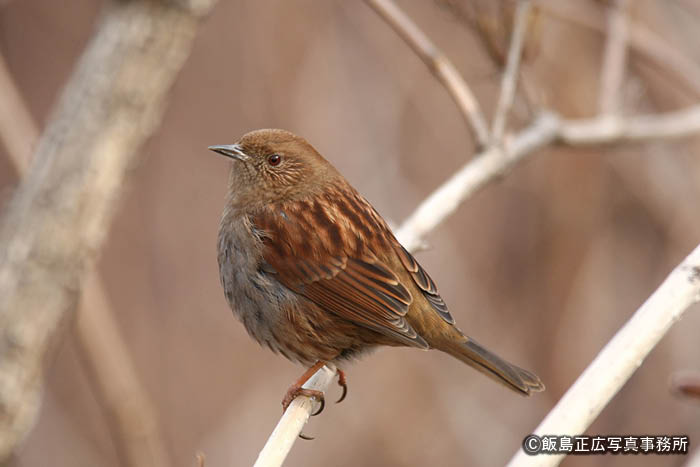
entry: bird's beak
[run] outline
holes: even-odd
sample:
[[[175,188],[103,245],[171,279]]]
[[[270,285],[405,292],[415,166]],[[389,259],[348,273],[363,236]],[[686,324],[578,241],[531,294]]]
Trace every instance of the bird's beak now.
[[[209,146],[208,149],[225,156],[242,161],[247,161],[250,157],[242,151],[242,147],[238,144],[233,144],[231,145],[219,145]]]

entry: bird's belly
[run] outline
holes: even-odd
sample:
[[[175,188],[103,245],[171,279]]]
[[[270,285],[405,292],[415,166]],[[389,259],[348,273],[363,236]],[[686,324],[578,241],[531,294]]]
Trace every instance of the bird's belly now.
[[[368,347],[368,342],[377,342],[367,338],[368,331],[354,324],[326,312],[307,299],[293,292],[277,281],[273,275],[258,271],[245,273],[243,269],[238,269],[231,263],[223,263],[220,268],[222,282],[227,300],[234,314],[242,323],[249,334],[259,343],[284,356],[290,360],[309,365],[319,361],[331,361],[355,357]]]

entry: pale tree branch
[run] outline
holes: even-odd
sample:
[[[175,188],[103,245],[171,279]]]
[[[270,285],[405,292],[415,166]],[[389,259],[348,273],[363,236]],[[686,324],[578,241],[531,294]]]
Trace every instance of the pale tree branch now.
[[[682,397],[690,399],[694,399],[694,402],[700,402],[700,373],[696,372],[679,372],[673,375],[671,383],[671,390],[676,394]]]
[[[675,79],[689,88],[698,96],[700,96],[700,65],[683,54],[676,48],[667,43],[663,37],[640,24],[628,22],[626,26],[628,47],[658,66],[658,68],[668,73]],[[586,2],[562,2],[558,0],[538,0],[536,4],[551,16],[597,31],[605,32],[602,19],[595,15],[585,6]]]
[[[632,117],[615,117],[611,118],[603,116],[596,118],[570,121],[560,129],[560,139],[567,144],[576,145],[584,144],[589,145],[594,144],[620,142],[636,142],[654,139],[667,139],[695,135],[700,129],[700,106],[696,105],[679,111],[650,115],[640,115]]]
[[[149,1],[109,2],[99,22],[97,31],[82,56],[59,101],[47,128],[39,141],[31,167],[8,205],[0,230],[0,447],[0,462],[7,459],[32,426],[38,410],[43,361],[75,307],[84,274],[94,263],[95,256],[104,239],[127,169],[135,162],[138,149],[157,127],[165,105],[166,94],[188,55],[201,16],[214,1]]]
[[[518,0],[514,18],[514,24],[505,68],[502,79],[499,98],[493,120],[491,138],[491,144],[496,145],[501,144],[504,134],[508,115],[513,104],[518,78],[523,45],[529,20],[531,5],[530,0]]]
[[[700,244],[681,264],[677,266],[660,286],[635,313],[598,355],[537,428],[534,433],[538,435],[578,435],[585,431],[673,325],[690,306],[700,301]],[[563,459],[565,455],[528,455],[521,449],[510,462],[509,466],[557,466]]]
[[[28,170],[31,151],[33,150],[39,137],[39,133],[30,114],[12,77],[2,54],[0,54],[0,100],[3,104],[3,110],[0,114],[0,138],[13,165],[18,174],[24,174]]]
[[[489,141],[489,130],[485,119],[477,100],[466,82],[453,64],[403,11],[391,0],[365,0],[368,5],[373,8],[380,17],[385,20],[410,47],[448,91],[461,113],[473,135],[478,147],[485,147]]]
[[[147,465],[157,467],[164,467],[173,465],[163,437],[157,411],[141,381],[127,346],[116,322],[103,285],[97,270],[93,267],[87,275],[76,320],[76,342],[80,357],[98,402],[105,413],[112,438],[122,465],[132,467]]]
[[[614,0],[608,8],[608,31],[606,44],[603,56],[603,62],[601,74],[601,89],[599,97],[599,113],[606,115],[618,114],[620,110],[622,83],[624,77],[626,62],[627,38],[627,0]]]
[[[115,314],[109,305],[104,287],[94,267],[89,274],[82,292],[75,335],[80,356],[100,407],[104,410],[116,449],[123,465],[135,467],[145,465],[160,467],[172,465],[161,434],[155,409],[139,379],[130,353],[114,319]],[[0,54],[0,94],[5,105],[5,110],[0,117],[0,137],[18,174],[24,176],[28,170],[31,153],[39,137],[39,132]]]
[[[501,176],[515,164],[535,151],[555,141],[574,146],[656,140],[674,137],[689,136],[700,133],[700,105],[680,111],[664,114],[623,118],[619,117],[613,118],[601,117],[579,120],[563,120],[551,112],[543,114],[530,126],[508,139],[502,147],[493,147],[476,156],[422,202],[397,230],[397,237],[407,249],[414,250],[420,247],[425,236],[456,210],[462,202],[488,183]]]
[[[285,459],[309,418],[315,404],[311,397],[299,396],[294,399],[285,412],[257,458],[254,467],[274,467],[282,465]],[[302,387],[306,389],[325,391],[336,375],[336,368],[329,363],[316,372]]]
[[[695,450],[689,457],[684,467],[700,467],[700,449],[695,449]]]

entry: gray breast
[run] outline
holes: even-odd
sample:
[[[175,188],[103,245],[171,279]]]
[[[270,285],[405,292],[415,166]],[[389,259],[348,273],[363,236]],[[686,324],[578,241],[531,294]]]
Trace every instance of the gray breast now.
[[[266,267],[262,255],[262,240],[260,232],[257,232],[247,216],[237,216],[225,212],[220,224],[218,240],[218,258],[221,282],[228,302],[233,312],[241,321],[249,334],[261,344],[265,344],[277,353],[280,349],[278,340],[275,336],[284,328],[287,317],[283,310],[295,305],[298,299],[292,292],[276,280],[273,273]]]

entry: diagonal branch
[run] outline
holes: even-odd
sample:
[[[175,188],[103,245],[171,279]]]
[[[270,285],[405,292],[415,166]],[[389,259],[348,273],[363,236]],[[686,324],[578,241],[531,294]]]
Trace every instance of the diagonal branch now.
[[[646,357],[672,326],[690,306],[700,301],[700,244],[681,264],[676,267],[661,285],[636,312],[603,349],[562,398],[535,431],[536,435],[576,435],[584,432],[642,363]],[[521,448],[510,462],[509,466],[557,466],[563,459],[564,455],[528,455]]]
[[[30,171],[20,185],[6,211],[0,231],[0,405],[0,463],[8,458],[30,429],[38,411],[43,362],[75,307],[84,274],[92,265],[110,222],[122,183],[143,142],[156,130],[165,105],[166,95],[189,53],[200,19],[215,0],[175,0],[157,1],[110,2],[99,23],[97,31],[82,56],[58,103],[50,123],[39,141]]]
[[[421,245],[425,236],[456,210],[462,202],[488,183],[501,176],[515,164],[536,150],[556,141],[574,146],[618,143],[626,141],[645,141],[687,136],[700,133],[700,105],[683,110],[664,114],[624,118],[620,117],[613,118],[601,117],[579,120],[562,120],[553,113],[544,113],[530,126],[511,138],[503,147],[493,147],[481,153],[455,173],[452,177],[425,199],[397,230],[397,237],[406,248],[413,251]]]
[[[493,121],[491,139],[491,144],[496,145],[501,144],[505,131],[507,117],[514,100],[517,81],[525,34],[526,34],[531,5],[530,0],[519,0],[514,17],[514,25],[504,73],[502,78],[501,89]]]
[[[309,396],[298,396],[292,402],[284,413],[256,460],[254,467],[272,467],[281,466],[310,416],[315,404]],[[329,364],[317,371],[302,387],[306,389],[325,391],[336,375],[336,368]]]
[[[661,36],[640,24],[628,22],[627,27],[627,41],[630,48],[656,65],[662,70],[669,72],[670,76],[694,92],[696,96],[700,96],[700,65],[680,52],[677,48],[673,47]],[[537,5],[542,8],[551,16],[591,29],[603,32],[602,20],[583,7],[584,2],[565,2],[549,0],[538,0]]]
[[[29,162],[29,156],[39,138],[39,133],[33,120],[10,73],[3,56],[0,53],[0,99],[3,103],[3,110],[0,114],[0,138],[14,167],[18,174],[23,174],[28,170]]]
[[[163,467],[172,465],[160,431],[155,409],[139,379],[127,347],[114,319],[115,313],[110,307],[104,287],[94,268],[89,274],[82,296],[76,327],[77,348],[98,402],[105,413],[116,449],[123,464],[134,467],[144,465]],[[0,94],[6,106],[0,118],[0,139],[4,144],[18,174],[24,176],[28,170],[31,152],[39,137],[39,132],[0,54]]]
[[[615,0],[612,5],[608,7],[608,34],[603,59],[601,78],[601,90],[599,98],[599,110],[601,114],[611,115],[619,113],[620,109],[622,83],[624,76],[626,61],[627,39],[627,0]]]
[[[367,4],[375,10],[379,16],[386,21],[411,48],[425,64],[446,89],[452,98],[469,126],[478,147],[484,147],[488,144],[489,136],[487,124],[477,100],[468,85],[452,63],[418,27],[392,0],[365,0]]]

